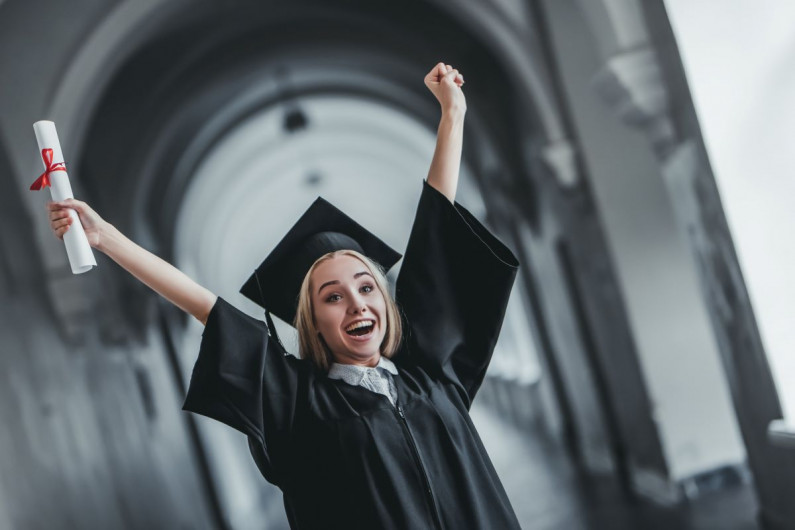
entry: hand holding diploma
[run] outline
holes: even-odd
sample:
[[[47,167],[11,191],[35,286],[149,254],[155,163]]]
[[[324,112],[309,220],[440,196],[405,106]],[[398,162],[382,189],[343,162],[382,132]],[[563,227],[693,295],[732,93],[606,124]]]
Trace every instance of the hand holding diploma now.
[[[54,123],[49,121],[39,121],[34,124],[34,130],[44,166],[44,171],[31,187],[31,190],[38,190],[49,186],[54,201],[65,201],[73,198],[71,187],[63,160],[63,155]],[[59,236],[65,243],[67,254],[73,274],[82,274],[97,265],[86,235],[76,212],[72,210],[64,210],[71,221],[63,227],[74,225],[73,229],[67,234],[65,229]]]
[[[181,309],[190,314],[204,324],[216,300],[216,296],[168,263],[131,241],[110,223],[105,220],[84,202],[70,198],[60,201],[47,202],[51,228],[56,236],[62,239],[67,236],[74,226],[82,226],[87,243],[92,247],[102,252],[146,285]]]
[[[95,211],[84,202],[73,199],[67,199],[59,202],[52,201],[47,203],[49,214],[51,227],[58,238],[63,240],[64,236],[71,226],[75,221],[71,214],[73,211],[77,213],[89,245],[94,248],[99,247],[101,235],[101,225],[106,223]]]

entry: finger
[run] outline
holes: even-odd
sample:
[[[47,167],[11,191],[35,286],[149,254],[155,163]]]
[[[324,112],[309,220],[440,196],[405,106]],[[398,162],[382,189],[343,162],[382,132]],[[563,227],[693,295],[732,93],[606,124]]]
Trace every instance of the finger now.
[[[440,62],[435,65],[425,77],[425,81],[426,85],[434,82],[438,82],[441,77],[446,72],[444,63]]]
[[[49,217],[50,217],[50,221],[54,221],[63,218],[68,218],[69,216],[69,210],[67,209],[62,209],[58,210],[55,210],[50,212]]]
[[[85,206],[84,202],[72,198],[61,201],[63,207],[74,209],[79,211]]]
[[[439,83],[443,77],[446,73],[446,68],[444,64],[440,62],[434,69],[432,77],[432,82]]]
[[[74,210],[80,215],[87,215],[91,213],[91,210],[85,202],[71,198],[62,201],[64,207]]]
[[[51,211],[70,209],[78,209],[77,204],[81,201],[77,201],[73,199],[66,199],[62,201],[51,201],[47,203],[47,208]]]
[[[55,231],[55,235],[60,239],[63,239],[63,235],[68,231],[69,227],[68,224],[67,226],[60,228],[59,229]]]
[[[443,81],[446,80],[451,83],[455,83],[456,77],[457,79],[458,71],[454,69],[450,71],[444,76]]]
[[[68,218],[60,219],[61,220],[51,222],[51,227],[55,230],[64,226],[66,226],[72,223],[72,222],[71,218],[66,217]]]

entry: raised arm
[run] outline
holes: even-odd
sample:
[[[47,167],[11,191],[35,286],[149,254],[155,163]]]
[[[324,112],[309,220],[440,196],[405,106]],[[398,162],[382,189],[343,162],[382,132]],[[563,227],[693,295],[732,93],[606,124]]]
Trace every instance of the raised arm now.
[[[450,201],[454,203],[457,188],[462,150],[464,118],[466,111],[466,102],[462,89],[464,82],[463,76],[455,69],[450,66],[440,62],[425,77],[425,84],[441,104],[442,115],[437,133],[437,142],[427,179],[428,184],[440,192]]]
[[[217,297],[211,292],[194,281],[175,267],[131,241],[112,225],[104,220],[84,202],[71,199],[58,202],[48,202],[51,226],[56,236],[62,239],[72,221],[68,214],[68,209],[74,209],[78,214],[91,246],[103,252],[138,279],[175,305],[205,324]]]

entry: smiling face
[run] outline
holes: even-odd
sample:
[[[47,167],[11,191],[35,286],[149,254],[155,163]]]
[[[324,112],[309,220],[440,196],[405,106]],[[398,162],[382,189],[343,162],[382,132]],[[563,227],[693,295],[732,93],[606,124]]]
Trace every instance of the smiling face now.
[[[380,357],[380,348],[386,332],[386,301],[371,272],[362,261],[351,255],[339,255],[319,263],[312,273],[309,285],[311,292],[314,324],[337,363],[376,366]]]

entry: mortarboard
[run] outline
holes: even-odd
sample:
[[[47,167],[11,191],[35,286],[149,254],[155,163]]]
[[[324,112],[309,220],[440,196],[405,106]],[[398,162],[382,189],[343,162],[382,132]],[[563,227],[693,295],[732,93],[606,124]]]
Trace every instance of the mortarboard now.
[[[340,210],[319,196],[270,253],[241,288],[240,293],[264,308],[272,331],[276,333],[268,313],[272,313],[292,326],[295,318],[299,293],[304,277],[317,259],[330,252],[341,250],[354,250],[366,256],[388,271],[402,256]]]

